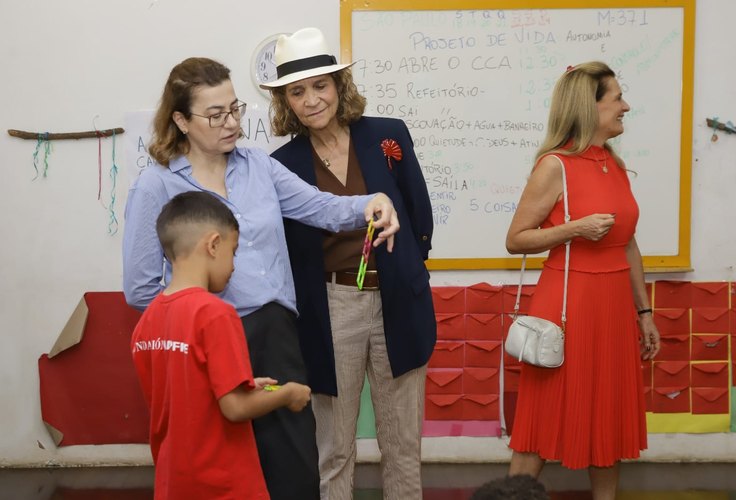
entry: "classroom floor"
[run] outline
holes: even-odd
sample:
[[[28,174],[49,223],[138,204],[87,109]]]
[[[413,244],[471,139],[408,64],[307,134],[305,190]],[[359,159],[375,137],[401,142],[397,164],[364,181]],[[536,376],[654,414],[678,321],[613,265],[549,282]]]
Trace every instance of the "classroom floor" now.
[[[93,468],[0,469],[0,500],[152,500],[153,469],[149,467],[105,467]],[[622,468],[620,500],[736,500],[736,464],[658,464],[637,462],[624,464]],[[466,465],[427,464],[423,468],[424,500],[467,500],[475,489],[486,481],[503,476],[507,468],[506,464]],[[545,468],[540,479],[551,493],[553,500],[578,500],[591,499],[586,471],[570,471],[551,463]],[[381,500],[379,466],[372,464],[363,464],[356,467],[355,500]]]

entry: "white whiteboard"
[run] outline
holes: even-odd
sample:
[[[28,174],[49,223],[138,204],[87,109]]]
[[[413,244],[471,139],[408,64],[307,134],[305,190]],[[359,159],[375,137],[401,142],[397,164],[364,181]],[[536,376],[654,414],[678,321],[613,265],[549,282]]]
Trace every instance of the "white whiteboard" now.
[[[405,121],[412,134],[433,205],[435,228],[430,262],[444,261],[442,268],[467,267],[468,258],[479,267],[507,267],[510,257],[505,250],[505,235],[545,131],[552,87],[567,66],[591,60],[602,60],[614,70],[632,110],[625,117],[625,133],[611,142],[630,168],[639,174],[630,178],[641,212],[636,238],[644,256],[657,256],[660,263],[682,254],[681,209],[689,209],[689,169],[686,179],[681,174],[683,122],[683,96],[684,52],[686,32],[684,8],[676,7],[497,10],[360,10],[351,13],[351,45],[354,79],[368,100],[367,115],[399,117]]]

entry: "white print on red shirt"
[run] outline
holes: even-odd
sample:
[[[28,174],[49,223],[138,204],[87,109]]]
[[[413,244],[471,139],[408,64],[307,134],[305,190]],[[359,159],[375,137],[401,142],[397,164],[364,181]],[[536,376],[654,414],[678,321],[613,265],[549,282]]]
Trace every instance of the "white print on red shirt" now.
[[[141,351],[159,350],[160,351],[178,351],[187,355],[189,347],[188,343],[177,341],[157,339],[153,340],[141,341],[135,341],[133,348],[133,353]]]

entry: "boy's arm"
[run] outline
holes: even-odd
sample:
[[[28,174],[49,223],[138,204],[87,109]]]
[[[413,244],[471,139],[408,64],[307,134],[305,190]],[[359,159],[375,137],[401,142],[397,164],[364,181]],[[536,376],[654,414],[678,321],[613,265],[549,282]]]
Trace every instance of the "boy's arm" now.
[[[310,400],[310,388],[301,384],[290,382],[275,391],[268,391],[259,388],[249,389],[242,384],[223,396],[218,401],[222,414],[229,420],[233,422],[240,422],[260,417],[278,408],[285,407],[295,412],[302,410]]]

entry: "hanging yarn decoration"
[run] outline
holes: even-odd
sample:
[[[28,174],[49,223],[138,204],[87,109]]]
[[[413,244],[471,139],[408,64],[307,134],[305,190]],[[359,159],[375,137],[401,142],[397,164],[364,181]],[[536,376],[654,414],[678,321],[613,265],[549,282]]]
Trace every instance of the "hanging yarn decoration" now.
[[[35,174],[33,180],[37,179],[39,174],[38,167],[38,155],[42,145],[43,141],[43,135],[38,133],[37,143],[33,153],[33,164],[36,176]]]
[[[99,200],[101,199],[102,181],[102,157],[101,153],[102,139],[103,135],[98,131],[96,131],[96,135],[98,140],[98,188],[97,199]]]
[[[116,234],[118,229],[118,223],[115,211],[115,204],[116,198],[115,194],[118,169],[115,158],[116,154],[116,131],[113,129],[110,134],[95,129],[95,135],[98,140],[98,188],[97,199],[105,209],[109,212],[108,233],[110,235]],[[111,156],[112,160],[109,175],[111,183],[111,189],[110,193],[111,197],[109,205],[105,206],[101,199],[102,187],[102,139],[110,135],[112,136],[112,152]]]
[[[718,117],[714,117],[713,120],[714,124],[713,125],[713,133],[711,137],[711,141],[714,142],[718,141],[718,136],[716,132],[718,128]]]
[[[108,208],[110,216],[108,227],[108,234],[113,235],[117,233],[119,225],[115,212],[116,190],[116,181],[118,172],[118,168],[116,164],[116,135],[113,129],[112,138],[112,164],[110,169],[111,189],[111,196],[110,203]]]
[[[107,231],[109,235],[113,235],[117,233],[119,224],[115,213],[116,189],[116,184],[118,169],[116,162],[116,134],[114,129],[111,134],[112,138],[112,152],[111,156],[112,160],[109,175],[111,183],[110,198],[110,203],[106,207],[101,198],[102,186],[102,139],[108,136],[101,132],[95,130],[98,141],[98,189],[97,198],[100,203],[109,213],[109,219]]]
[[[33,156],[33,164],[36,174],[33,181],[41,175],[47,177],[49,164],[48,159],[52,149],[51,140],[59,140],[93,138],[98,138],[98,188],[97,199],[109,213],[108,234],[113,235],[117,233],[119,225],[115,211],[117,174],[119,170],[116,161],[116,135],[124,133],[124,128],[118,128],[99,130],[94,126],[95,130],[90,131],[62,133],[34,132],[11,129],[7,130],[10,136],[28,140],[35,140],[36,144]],[[112,136],[112,164],[110,170],[111,189],[110,193],[111,197],[110,203],[107,207],[101,199],[102,187],[102,138]],[[43,148],[43,171],[39,172],[41,151]]]
[[[36,146],[33,155],[33,164],[36,175],[34,176],[33,180],[37,179],[39,175],[39,159],[38,157],[42,147],[44,151],[43,159],[44,165],[42,177],[47,177],[48,167],[49,166],[48,161],[51,151],[51,144],[49,138],[49,132],[38,133]]]
[[[712,128],[713,132],[711,137],[711,141],[715,143],[718,139],[717,131],[722,131],[728,134],[736,134],[736,126],[733,122],[729,120],[725,124],[718,121],[718,117],[714,117],[712,118],[707,118],[706,121],[708,127]]]

